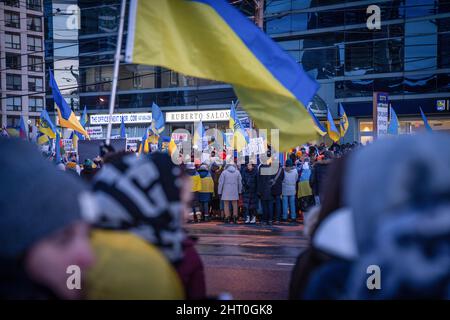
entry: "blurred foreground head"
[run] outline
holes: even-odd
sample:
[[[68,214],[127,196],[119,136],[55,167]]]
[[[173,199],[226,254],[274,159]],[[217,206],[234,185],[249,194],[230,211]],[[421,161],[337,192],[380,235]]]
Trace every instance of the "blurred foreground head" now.
[[[84,192],[85,187],[79,179],[61,171],[43,158],[35,145],[15,139],[0,139],[0,256],[0,298],[11,299],[45,299],[50,297],[67,298],[81,298],[81,290],[68,290],[66,268],[71,265],[78,265],[82,271],[93,263],[93,256],[88,237],[89,227],[81,220],[82,205],[89,202],[89,196]]]
[[[169,156],[164,153],[153,153],[149,155],[137,157],[133,154],[123,154],[116,157],[111,157],[93,179],[93,188],[95,197],[99,206],[98,211],[87,218],[96,226],[104,229],[130,231],[158,247],[171,262],[176,262],[182,259],[182,242],[185,237],[181,227],[183,204],[181,200],[181,194],[183,182],[181,169],[173,164]]]
[[[434,133],[411,136],[402,136],[390,139],[380,140],[352,154],[347,172],[345,201],[353,210],[357,244],[360,257],[351,272],[348,290],[349,298],[450,298],[450,135]],[[368,276],[366,270],[369,265],[378,265],[381,270],[381,290],[367,290],[366,283]]]

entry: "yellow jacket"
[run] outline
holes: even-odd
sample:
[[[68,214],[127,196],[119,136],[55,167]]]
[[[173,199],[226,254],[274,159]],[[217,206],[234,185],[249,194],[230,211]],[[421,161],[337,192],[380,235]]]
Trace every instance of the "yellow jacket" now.
[[[175,300],[184,299],[184,289],[176,271],[169,262],[157,248],[132,233],[115,231],[95,230],[92,235],[91,241],[95,254],[95,265],[88,272],[87,277],[86,294],[88,299],[93,300],[113,299],[153,300]]]

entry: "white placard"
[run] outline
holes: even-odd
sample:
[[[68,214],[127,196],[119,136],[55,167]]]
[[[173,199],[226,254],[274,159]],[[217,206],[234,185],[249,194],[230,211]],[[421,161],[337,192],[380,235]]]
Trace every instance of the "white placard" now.
[[[91,139],[102,139],[103,137],[103,128],[100,126],[94,126],[90,127],[87,127],[85,128]]]
[[[152,119],[152,113],[125,113],[121,114],[112,114],[112,124],[120,124],[122,120],[122,116],[124,119],[124,123],[151,123]],[[108,124],[109,120],[109,114],[98,114],[90,116],[90,125],[99,125]]]
[[[200,121],[204,122],[215,121],[229,121],[230,115],[230,109],[224,110],[218,110],[196,111],[191,111],[169,112],[166,113],[166,122],[170,123],[179,122],[195,122]]]

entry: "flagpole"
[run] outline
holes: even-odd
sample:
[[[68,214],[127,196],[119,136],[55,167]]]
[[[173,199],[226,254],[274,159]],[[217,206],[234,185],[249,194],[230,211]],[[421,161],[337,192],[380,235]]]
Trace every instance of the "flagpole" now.
[[[115,101],[117,86],[121,52],[122,43],[123,31],[125,12],[126,0],[121,0],[121,8],[119,26],[117,41],[116,46],[116,50],[114,60],[113,80],[112,83],[111,95],[109,103],[109,120],[107,130],[106,145],[110,144],[111,133],[112,129],[112,117],[114,109]]]

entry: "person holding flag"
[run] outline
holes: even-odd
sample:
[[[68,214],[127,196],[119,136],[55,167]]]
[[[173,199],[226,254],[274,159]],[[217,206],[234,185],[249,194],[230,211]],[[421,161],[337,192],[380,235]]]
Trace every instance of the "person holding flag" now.
[[[52,89],[52,95],[55,103],[60,125],[62,127],[70,128],[82,134],[88,138],[88,134],[83,126],[77,118],[75,114],[68,105],[62,95],[54,78],[53,74],[49,68],[49,76],[50,78],[49,85]]]
[[[143,136],[141,140],[141,142],[138,153],[140,154],[145,153],[149,153],[149,147],[148,134],[149,128],[146,128]]]

